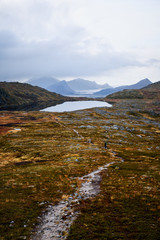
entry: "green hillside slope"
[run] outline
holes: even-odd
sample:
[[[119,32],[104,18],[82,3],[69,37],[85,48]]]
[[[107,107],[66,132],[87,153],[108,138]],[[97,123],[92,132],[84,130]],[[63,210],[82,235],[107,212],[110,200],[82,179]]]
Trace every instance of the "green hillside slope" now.
[[[69,100],[72,100],[68,97],[65,97],[61,95],[54,93],[52,93],[42,88],[23,83],[13,82],[0,82],[0,110],[38,110],[44,108],[42,107],[46,107]]]

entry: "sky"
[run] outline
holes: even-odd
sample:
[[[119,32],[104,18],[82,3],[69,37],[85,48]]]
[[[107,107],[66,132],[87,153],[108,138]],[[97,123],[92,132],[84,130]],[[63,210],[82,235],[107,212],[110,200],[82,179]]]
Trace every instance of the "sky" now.
[[[140,79],[148,78],[153,82],[160,81],[160,0],[57,0],[0,0],[0,81],[25,81],[30,78],[46,76],[51,76],[63,80],[71,80],[77,78],[81,78],[95,81],[100,84],[107,83],[112,86],[116,86],[137,83]]]

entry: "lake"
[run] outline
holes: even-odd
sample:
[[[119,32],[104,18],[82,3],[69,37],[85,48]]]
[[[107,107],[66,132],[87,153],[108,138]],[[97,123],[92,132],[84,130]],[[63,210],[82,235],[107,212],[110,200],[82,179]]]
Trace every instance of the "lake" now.
[[[92,108],[99,107],[111,107],[112,105],[108,103],[100,101],[73,101],[71,102],[65,102],[61,104],[55,105],[57,106],[52,106],[41,110],[41,111],[54,112],[67,112],[79,110]]]

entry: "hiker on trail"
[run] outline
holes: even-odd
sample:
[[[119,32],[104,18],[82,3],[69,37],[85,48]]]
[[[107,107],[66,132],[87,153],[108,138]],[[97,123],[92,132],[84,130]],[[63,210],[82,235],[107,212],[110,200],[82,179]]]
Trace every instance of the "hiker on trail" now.
[[[105,149],[107,148],[107,144],[106,141],[104,145]]]
[[[91,144],[92,143],[91,139],[88,139],[88,143]]]

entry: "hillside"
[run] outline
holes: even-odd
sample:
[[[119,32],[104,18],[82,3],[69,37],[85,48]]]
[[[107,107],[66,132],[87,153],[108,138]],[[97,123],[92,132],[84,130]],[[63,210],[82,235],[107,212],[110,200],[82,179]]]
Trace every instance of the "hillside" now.
[[[111,99],[143,99],[144,97],[142,92],[140,91],[142,90],[127,89],[125,89],[125,90],[113,93],[107,96],[106,98]]]
[[[148,86],[141,88],[144,90],[149,90],[147,91],[152,90],[158,90],[159,89],[160,91],[160,81],[153,83],[148,85]]]
[[[106,96],[113,93],[121,91],[125,89],[140,89],[147,86],[152,83],[149,79],[146,78],[146,79],[141,80],[135,84],[130,85],[126,85],[110,89],[104,89],[95,93],[94,95],[97,96]]]
[[[160,99],[160,80],[159,82],[155,82],[157,83],[150,84],[146,87],[139,89],[125,89],[125,90],[114,93],[107,96],[107,99]]]
[[[61,95],[54,93],[52,93],[42,88],[30,85],[25,83],[11,82],[0,82],[0,110],[38,110],[42,108],[57,104],[68,100],[69,99],[71,99],[69,97],[65,97]]]

